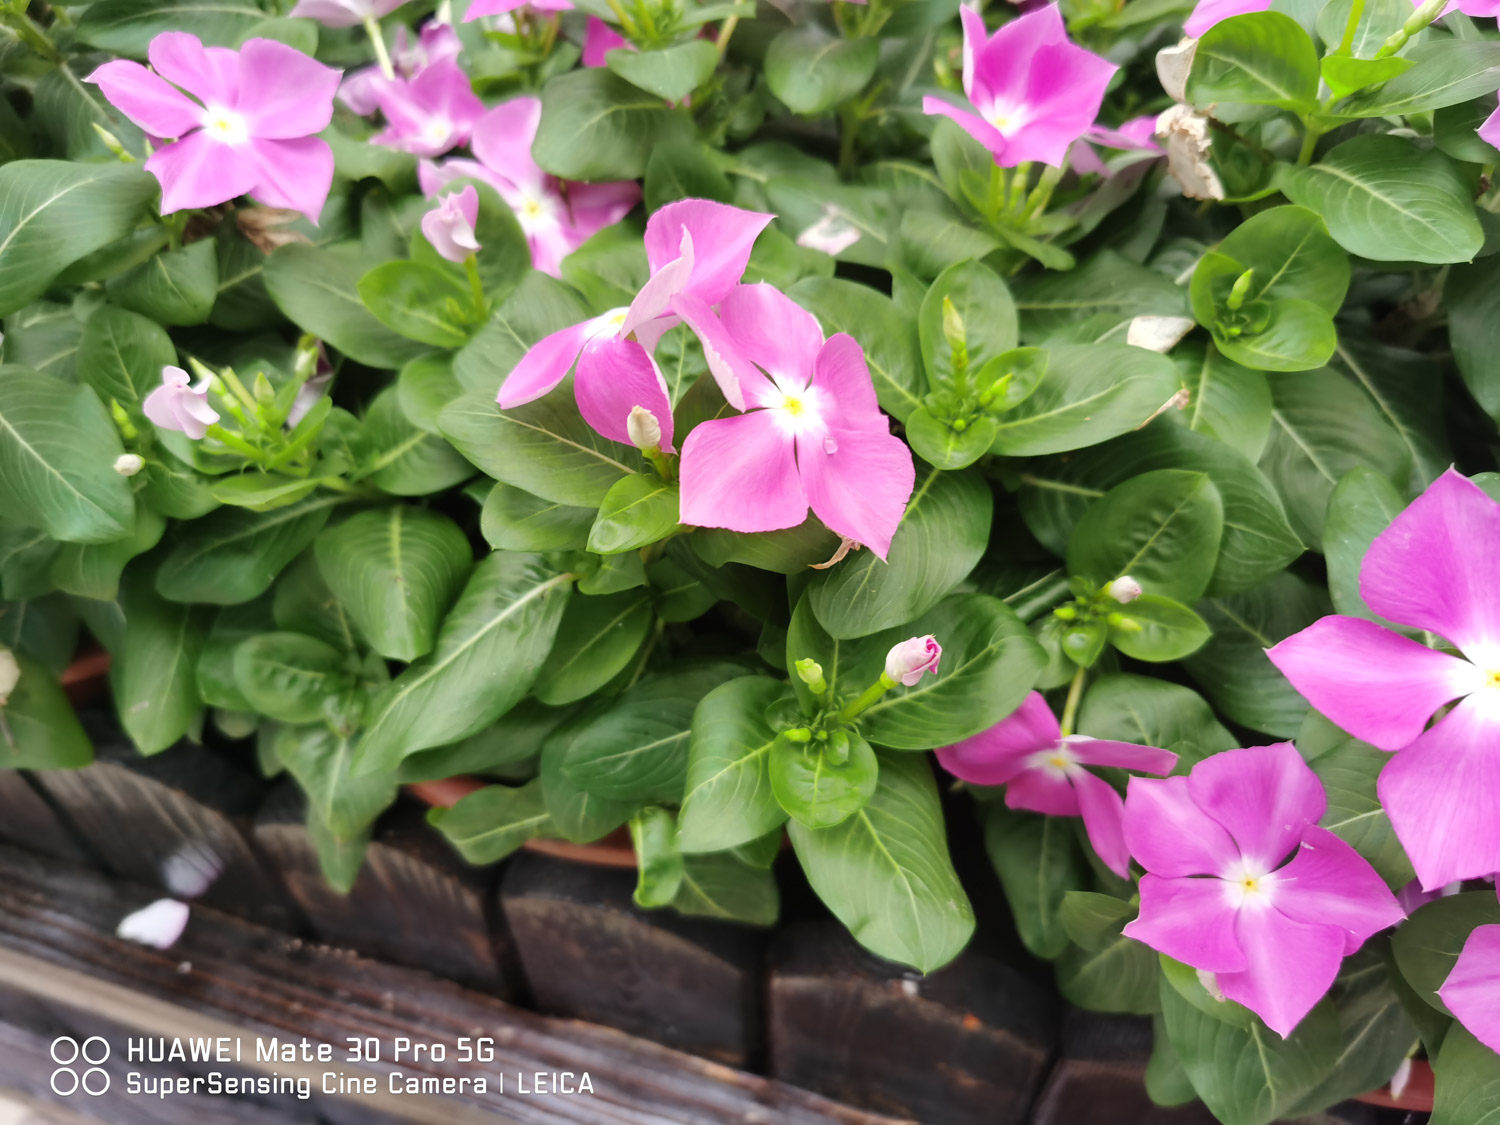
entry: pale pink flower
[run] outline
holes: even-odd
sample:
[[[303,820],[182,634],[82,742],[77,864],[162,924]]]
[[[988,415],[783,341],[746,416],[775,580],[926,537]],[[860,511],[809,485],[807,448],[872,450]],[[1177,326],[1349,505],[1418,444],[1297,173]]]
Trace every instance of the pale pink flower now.
[[[157,149],[144,164],[162,185],[162,213],[219,205],[248,193],[267,206],[297,210],[316,223],[330,189],[334,160],[328,144],[314,135],[329,124],[341,72],[328,68],[289,46],[269,39],[250,39],[238,51],[204,46],[196,37],[182,32],[165,32],[154,37],[147,51],[154,72],[135,62],[117,59],[100,66],[87,79],[99,86],[107,100],[152,137],[178,139]]]
[[[1500,925],[1479,925],[1468,936],[1458,960],[1438,992],[1444,1003],[1464,1027],[1477,1039],[1493,1050],[1500,1052]]]
[[[404,25],[397,30],[391,58],[396,77],[408,80],[415,78],[431,65],[444,60],[457,58],[461,50],[461,44],[452,25],[431,21],[423,26],[417,39],[412,42]],[[381,95],[396,79],[387,79],[378,65],[370,65],[347,75],[339,89],[338,100],[356,114],[366,116],[378,111]]]
[[[426,213],[421,220],[422,233],[438,253],[447,260],[460,263],[481,248],[474,233],[478,218],[478,195],[476,189],[471,185],[440,198],[439,205]]]
[[[1239,15],[1269,10],[1272,0],[1200,0],[1184,24],[1184,34],[1194,38],[1199,38],[1220,21]]]
[[[911,638],[892,647],[888,653],[885,665],[885,676],[903,686],[914,686],[927,672],[936,675],[942,650],[934,635],[928,635]]]
[[[329,27],[344,28],[361,25],[367,20],[379,20],[404,4],[407,0],[299,0],[288,15],[293,18],[307,18],[316,20]]]
[[[212,380],[206,375],[195,387],[187,371],[175,366],[165,366],[162,371],[162,385],[149,393],[141,406],[148,419],[161,428],[182,432],[192,439],[198,440],[204,437],[209,426],[218,422],[221,416],[208,404],[208,393]]]
[[[429,65],[411,80],[398,78],[382,85],[376,93],[377,103],[386,120],[386,128],[371,139],[376,143],[421,156],[437,156],[467,142],[474,128],[486,112],[483,104],[473,92],[470,80],[453,58],[445,58]]]
[[[571,10],[575,7],[571,0],[474,0],[464,18],[464,23],[488,16],[508,14],[526,6],[538,12],[558,12]]]
[[[594,16],[590,16],[587,23],[581,61],[584,66],[594,68],[605,66],[607,52],[614,49],[636,50],[635,47],[608,24]]]

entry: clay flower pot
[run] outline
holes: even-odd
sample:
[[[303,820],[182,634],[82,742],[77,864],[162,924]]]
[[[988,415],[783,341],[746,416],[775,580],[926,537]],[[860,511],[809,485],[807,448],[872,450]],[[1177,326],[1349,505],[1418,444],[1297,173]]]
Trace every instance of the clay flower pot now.
[[[1377,1106],[1425,1113],[1433,1111],[1434,1101],[1435,1078],[1429,1061],[1425,1059],[1414,1059],[1409,1079],[1399,1098],[1393,1097],[1388,1086],[1356,1097],[1356,1101]]]

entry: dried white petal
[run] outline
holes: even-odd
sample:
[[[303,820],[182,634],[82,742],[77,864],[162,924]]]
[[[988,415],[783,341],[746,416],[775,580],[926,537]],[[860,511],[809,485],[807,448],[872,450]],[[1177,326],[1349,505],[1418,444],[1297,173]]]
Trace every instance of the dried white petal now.
[[[1127,331],[1127,344],[1163,354],[1167,353],[1196,323],[1191,317],[1143,315],[1132,319]]]
[[[1186,197],[1219,201],[1226,195],[1223,185],[1209,161],[1212,145],[1208,117],[1184,105],[1175,105],[1162,113],[1157,120],[1157,136],[1163,141],[1167,153],[1169,174],[1177,181]]]
[[[187,904],[170,898],[163,898],[155,901],[145,907],[126,916],[117,926],[116,937],[161,949],[167,949],[179,939],[189,919],[190,909]]]

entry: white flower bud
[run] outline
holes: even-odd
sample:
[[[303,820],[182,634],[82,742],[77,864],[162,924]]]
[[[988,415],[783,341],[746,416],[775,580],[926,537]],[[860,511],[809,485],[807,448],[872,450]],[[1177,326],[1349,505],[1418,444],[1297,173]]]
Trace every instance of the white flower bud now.
[[[630,439],[635,446],[643,451],[651,451],[661,448],[662,432],[658,420],[652,411],[638,405],[631,409],[627,419],[627,432]]]
[[[896,645],[889,651],[885,666],[885,674],[891,681],[908,686],[914,685],[926,673],[936,674],[942,650],[934,636],[928,635],[911,638]]]
[[[1196,974],[1201,985],[1216,1002],[1225,1002],[1226,998],[1218,983],[1216,974],[1197,969]]]
[[[141,471],[145,464],[144,460],[140,455],[128,453],[117,457],[113,464],[114,471],[125,477],[132,477]]]
[[[1141,585],[1131,577],[1127,575],[1117,578],[1108,585],[1107,592],[1111,598],[1122,604],[1126,604],[1141,596],[1143,592]]]
[[[0,648],[0,707],[7,703],[20,678],[21,672],[17,659],[11,650],[7,648]]]

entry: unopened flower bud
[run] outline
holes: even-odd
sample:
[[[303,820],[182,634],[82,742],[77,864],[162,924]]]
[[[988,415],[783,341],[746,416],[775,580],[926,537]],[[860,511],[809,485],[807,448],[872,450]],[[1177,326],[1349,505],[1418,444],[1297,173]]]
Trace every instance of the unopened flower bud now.
[[[1199,969],[1197,973],[1197,978],[1204,989],[1216,1002],[1225,1002],[1226,998],[1219,985],[1216,974]]]
[[[1128,575],[1124,575],[1115,579],[1107,586],[1106,591],[1111,598],[1123,605],[1133,601],[1142,595],[1143,590],[1139,582]]]
[[[950,347],[956,351],[966,349],[966,329],[962,316],[958,312],[951,298],[945,296],[942,303],[942,322],[944,336]]]
[[[632,408],[627,418],[627,433],[632,443],[641,451],[652,451],[660,448],[662,437],[661,427],[654,413],[638,404]]]
[[[936,674],[942,650],[934,635],[929,635],[911,638],[894,646],[887,655],[884,674],[891,680],[906,686],[913,686],[926,672]]]
[[[1227,299],[1226,304],[1230,310],[1237,310],[1241,308],[1249,292],[1253,279],[1254,269],[1247,269],[1237,278]]]
[[[450,261],[460,263],[480,249],[475,233],[478,216],[478,198],[476,189],[471,185],[458,192],[443,196],[438,206],[425,214],[420,223],[422,233],[441,256]]]
[[[118,456],[113,464],[114,471],[125,477],[132,477],[141,471],[145,463],[143,458],[139,454],[128,453]]]
[[[4,706],[18,683],[21,673],[19,665],[13,652],[8,648],[0,647],[0,706]]]
[[[1402,1097],[1410,1081],[1413,1068],[1412,1059],[1408,1056],[1403,1059],[1396,1069],[1389,1082],[1390,1095],[1393,1099],[1398,1100]]]
[[[127,151],[117,137],[96,123],[91,123],[92,127],[96,134],[109,152],[122,162],[135,163],[135,157]]]
[[[820,664],[811,658],[803,658],[795,661],[795,669],[798,676],[805,684],[814,685],[824,681],[824,673]]]

